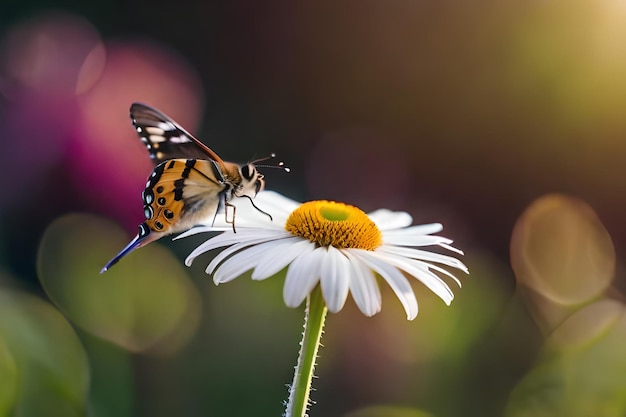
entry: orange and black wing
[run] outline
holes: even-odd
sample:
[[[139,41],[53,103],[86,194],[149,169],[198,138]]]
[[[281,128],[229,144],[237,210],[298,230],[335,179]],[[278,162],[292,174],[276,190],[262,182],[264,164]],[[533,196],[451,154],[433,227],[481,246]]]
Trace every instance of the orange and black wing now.
[[[209,160],[183,159],[174,159],[163,162],[156,167],[149,178],[142,196],[144,207],[145,221],[152,231],[168,234],[181,232],[187,230],[196,225],[211,223],[226,201],[226,193],[229,188],[225,183],[220,170],[215,161]]]
[[[191,159],[172,159],[161,163],[155,167],[148,180],[142,195],[146,220],[139,227],[139,232],[131,242],[102,268],[101,273],[106,271],[124,257],[134,250],[167,235],[184,231],[196,225],[213,223],[215,217],[227,200],[227,193],[230,189],[229,185],[225,183],[216,161],[205,159],[201,160]]]

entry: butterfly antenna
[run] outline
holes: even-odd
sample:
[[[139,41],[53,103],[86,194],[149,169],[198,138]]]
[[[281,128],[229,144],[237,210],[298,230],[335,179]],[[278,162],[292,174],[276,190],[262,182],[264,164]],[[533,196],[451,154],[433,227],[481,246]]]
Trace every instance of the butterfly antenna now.
[[[260,164],[260,165],[257,163],[267,161],[276,157],[276,153],[272,153],[268,156],[251,161],[251,164],[255,165],[255,167],[260,168],[271,168],[276,169],[276,168],[284,170],[286,172],[290,172],[290,168],[285,166],[284,162],[283,161],[279,161],[276,165]]]

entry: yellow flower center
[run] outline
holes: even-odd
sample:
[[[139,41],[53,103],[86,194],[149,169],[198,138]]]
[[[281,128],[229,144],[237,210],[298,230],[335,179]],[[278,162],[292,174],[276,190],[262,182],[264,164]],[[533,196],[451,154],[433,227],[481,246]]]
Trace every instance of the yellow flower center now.
[[[326,201],[311,201],[301,205],[290,214],[285,226],[286,230],[297,236],[306,238],[320,246],[332,246],[336,248],[356,248],[368,250],[373,250],[382,244],[382,234],[373,221],[362,211],[355,207],[341,203]]]

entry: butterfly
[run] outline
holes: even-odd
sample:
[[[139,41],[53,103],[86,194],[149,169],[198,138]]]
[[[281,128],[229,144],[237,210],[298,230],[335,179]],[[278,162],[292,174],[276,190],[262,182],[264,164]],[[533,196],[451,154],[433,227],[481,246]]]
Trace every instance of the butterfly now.
[[[229,207],[233,210],[232,219],[226,221],[234,226],[235,207],[230,201],[236,197],[245,197],[262,213],[269,215],[256,207],[252,200],[265,186],[264,176],[256,170],[254,162],[242,165],[222,160],[217,154],[170,118],[156,109],[142,103],[133,103],[130,108],[130,116],[140,138],[146,147],[155,166],[147,181],[142,197],[144,208],[145,221],[139,225],[138,233],[131,242],[104,266],[100,272],[103,273],[132,251],[167,235],[185,231],[199,224],[204,224],[215,219],[218,213]],[[278,166],[286,170],[280,162]]]

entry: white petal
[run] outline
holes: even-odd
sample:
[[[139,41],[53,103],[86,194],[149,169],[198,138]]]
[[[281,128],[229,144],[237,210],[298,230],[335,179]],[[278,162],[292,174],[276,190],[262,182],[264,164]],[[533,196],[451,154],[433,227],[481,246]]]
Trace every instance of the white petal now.
[[[273,215],[280,215],[286,219],[301,203],[290,199],[276,192],[266,190],[259,193],[258,194],[255,200],[263,209]]]
[[[446,249],[457,253],[461,255],[464,255],[464,252],[461,250],[450,245],[448,244],[453,242],[451,240],[450,242],[440,243],[438,243],[439,246]]]
[[[409,226],[412,222],[412,217],[408,213],[404,212],[394,212],[390,210],[386,209],[380,209],[373,212],[368,213],[368,217],[375,223],[380,230],[387,230],[398,229],[403,228]]]
[[[383,262],[387,262],[401,269],[416,278],[420,281],[439,297],[449,306],[454,297],[453,293],[447,284],[438,276],[427,269],[433,266],[423,262],[391,254],[382,254],[375,252],[369,252],[374,256],[379,257]]]
[[[414,235],[402,233],[398,233],[390,234],[390,232],[383,232],[383,242],[390,245],[413,247],[430,246],[443,246],[452,243],[452,240],[441,236],[423,235]]]
[[[310,246],[307,246],[304,252],[293,261],[288,268],[283,289],[283,295],[285,303],[289,307],[296,307],[300,305],[306,297],[315,287],[319,280],[319,273],[320,265],[323,261],[323,248],[318,248],[314,249]]]
[[[188,256],[185,261],[186,266],[190,266],[196,257],[204,253],[214,249],[239,243],[244,243],[248,245],[252,245],[266,241],[269,241],[294,236],[285,230],[279,231],[256,229],[249,229],[237,233],[225,232],[220,235],[211,238],[201,244],[194,250]]]
[[[298,256],[309,247],[314,248],[315,244],[306,239],[295,237],[274,241],[274,246],[272,251],[275,256],[265,256],[259,261],[252,275],[252,279],[259,280],[269,277],[279,272],[284,268]]]
[[[409,258],[420,260],[427,262],[435,262],[456,268],[468,273],[467,267],[458,259],[450,256],[417,249],[383,244],[383,245],[376,249],[377,252],[382,253],[390,253]]]
[[[436,246],[449,245],[453,240],[440,236],[424,235],[418,235],[403,233],[390,234],[390,232],[385,232],[383,235],[383,242],[389,245],[404,246]],[[393,231],[397,233],[397,230]]]
[[[393,244],[407,246],[419,246],[445,244],[453,243],[451,239],[439,236],[433,236],[432,233],[437,233],[443,229],[442,225],[438,223],[433,224],[422,225],[393,230],[384,231],[383,236],[383,240]]]
[[[222,262],[224,262],[226,259],[244,249],[249,247],[253,245],[253,243],[243,242],[238,244],[232,245],[224,249],[212,258],[205,270],[206,274],[212,275]],[[258,244],[260,245],[268,242],[262,242]]]
[[[394,266],[382,260],[372,252],[364,250],[352,250],[351,253],[353,253],[383,278],[390,286],[402,304],[407,314],[408,320],[412,320],[418,315],[418,306],[416,298],[412,288],[406,277]]]
[[[320,275],[320,282],[323,296],[329,311],[334,312],[341,310],[345,303],[349,290],[350,277],[351,273],[350,263],[346,257],[336,248],[331,246],[326,248],[327,253],[321,266]]]
[[[245,272],[253,268],[254,265],[249,262],[256,254],[249,251],[242,251],[222,263],[219,268],[216,269],[213,274],[213,280],[216,285],[231,281],[240,276]]]
[[[247,271],[254,268],[264,257],[273,256],[279,252],[274,251],[275,241],[266,242],[237,251],[232,249],[240,245],[235,245],[226,249],[216,256],[207,268],[207,273],[211,273],[214,269],[213,279],[216,285],[222,283],[230,281],[238,277]],[[230,252],[226,255],[223,255],[225,252]],[[222,262],[226,257],[227,259]]]
[[[443,225],[440,223],[431,223],[427,224],[416,225],[392,231],[389,231],[389,233],[405,233],[407,232],[411,234],[424,235],[428,235],[439,232],[443,230]]]
[[[242,229],[259,228],[270,230],[281,230],[285,228],[286,217],[277,214],[267,210],[263,205],[259,206],[265,213],[260,212],[250,205],[250,202],[244,199],[236,199],[231,201],[236,210],[234,218],[235,224],[235,231],[237,232]],[[210,226],[216,229],[227,230],[233,230],[233,226],[231,221],[234,217],[230,212],[227,218],[225,214],[220,214],[213,220]],[[267,214],[271,216],[270,218]]]
[[[217,228],[210,226],[196,226],[176,236],[173,240],[176,240],[201,233],[218,232],[229,230],[225,227]],[[232,230],[232,226],[230,229]]]
[[[206,269],[206,274],[212,274],[218,267],[221,263],[231,256],[241,251],[246,250],[252,250],[256,247],[269,248],[277,241],[271,240],[272,241],[258,242],[254,242],[246,241],[232,245],[224,249],[215,256],[209,263]]]
[[[350,250],[342,250],[342,253],[347,257],[350,262],[351,270],[350,287],[350,291],[355,302],[363,314],[369,317],[377,313],[381,310],[381,306],[382,300],[380,291],[374,275],[370,269],[358,258],[351,254]]]
[[[444,274],[452,279],[456,282],[459,287],[462,287],[462,284],[460,280],[455,276],[451,273],[445,269],[433,264],[428,264],[428,270],[433,269],[439,272]],[[416,262],[420,262],[422,261],[413,260]]]

